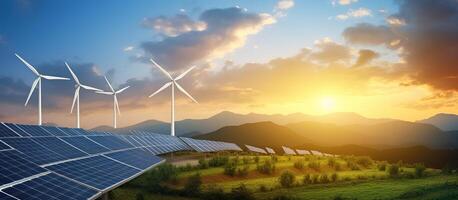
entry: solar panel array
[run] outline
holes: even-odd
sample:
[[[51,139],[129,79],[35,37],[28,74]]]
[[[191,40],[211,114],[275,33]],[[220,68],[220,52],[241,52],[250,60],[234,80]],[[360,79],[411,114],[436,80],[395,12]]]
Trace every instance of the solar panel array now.
[[[264,149],[256,147],[249,145],[245,145],[248,150],[252,152],[258,153],[267,154],[267,153]]]
[[[163,161],[163,159],[142,148],[137,147],[119,137],[107,133],[91,132],[79,129],[0,123],[0,199],[93,199],[105,192],[139,175]]]
[[[242,149],[237,145],[233,143],[232,143],[217,141],[201,140],[183,137],[181,137],[182,141],[183,141],[193,149],[199,152],[208,152],[229,151],[242,151]]]
[[[271,154],[275,154],[275,152],[272,148],[266,147],[266,149],[267,153]]]
[[[296,152],[292,149],[288,147],[282,146],[282,148],[286,155],[296,155]]]
[[[300,155],[310,155],[311,153],[307,150],[296,149],[297,154]]]
[[[323,156],[323,153],[319,152],[320,151],[310,150],[313,155],[319,156]]]
[[[131,131],[132,135],[119,136],[131,144],[136,147],[142,148],[156,155],[161,154],[179,151],[189,151],[193,149],[180,139],[180,138],[168,135],[149,133],[151,132],[137,131]]]

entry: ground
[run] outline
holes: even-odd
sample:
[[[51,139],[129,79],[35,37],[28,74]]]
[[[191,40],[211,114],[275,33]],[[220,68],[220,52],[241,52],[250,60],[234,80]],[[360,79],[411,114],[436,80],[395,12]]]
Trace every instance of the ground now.
[[[224,192],[229,194],[232,189],[244,184],[252,193],[256,199],[271,199],[277,196],[281,196],[299,200],[314,199],[403,199],[458,199],[458,178],[457,174],[443,175],[440,170],[427,168],[423,176],[419,177],[415,173],[414,165],[408,164],[400,164],[401,168],[398,176],[390,176],[388,169],[390,164],[386,165],[385,171],[378,168],[385,162],[376,161],[366,164],[360,158],[350,157],[335,158],[308,156],[276,156],[275,172],[268,174],[264,174],[257,170],[257,165],[261,165],[268,160],[273,160],[271,156],[233,155],[227,156],[205,155],[207,161],[214,157],[226,157],[231,161],[238,160],[238,169],[248,166],[248,172],[243,175],[237,174],[233,176],[226,175],[224,166],[199,169],[196,155],[176,155],[172,158],[168,156],[169,163],[177,165],[179,170],[175,179],[166,182],[162,184],[177,191],[181,191],[189,178],[197,173],[200,174],[203,193],[210,188],[221,188]],[[184,195],[179,196],[178,192],[167,195],[154,194],[147,191],[148,186],[146,174],[113,191],[110,196],[115,200],[144,199],[152,199],[175,200],[198,199],[198,197],[191,198]],[[295,175],[295,181],[292,187],[282,188],[279,182],[279,177],[285,170]],[[335,173],[338,177],[336,181],[320,181],[313,183],[304,183],[302,178],[306,175],[321,177],[325,174],[329,177]],[[312,162],[318,163],[318,169],[308,164]],[[304,168],[294,167],[295,163],[302,163]],[[358,163],[354,166],[350,164],[354,161]],[[338,163],[331,166],[330,162]],[[259,159],[258,164],[255,159]],[[339,165],[338,169],[334,165]]]

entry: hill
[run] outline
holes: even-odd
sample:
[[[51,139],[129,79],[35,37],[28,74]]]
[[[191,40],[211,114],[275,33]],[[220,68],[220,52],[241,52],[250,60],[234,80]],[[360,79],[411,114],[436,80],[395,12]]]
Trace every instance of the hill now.
[[[441,114],[437,114],[429,118],[422,120],[421,120],[417,122],[424,123],[434,125],[442,130],[447,131],[458,130],[458,115],[453,114],[439,113]]]
[[[278,125],[274,123],[270,122],[259,122],[255,123],[250,123],[238,126],[231,126],[225,127],[213,132],[206,134],[200,135],[193,138],[200,139],[204,139],[211,140],[232,142],[243,146],[247,144],[260,147],[272,147],[278,151],[281,147],[283,145],[297,146],[306,144],[310,142],[308,139],[298,134],[286,127]]]

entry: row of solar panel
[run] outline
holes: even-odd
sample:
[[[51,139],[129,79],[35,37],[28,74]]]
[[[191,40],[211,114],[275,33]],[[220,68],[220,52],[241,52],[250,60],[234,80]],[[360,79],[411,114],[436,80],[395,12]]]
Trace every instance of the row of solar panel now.
[[[282,146],[282,150],[283,149],[285,155],[309,155],[328,156],[335,156],[335,155],[321,152],[313,150],[304,150],[298,149],[294,150],[294,149],[288,147]],[[265,148],[265,149],[249,145],[245,145],[248,150],[255,153],[268,154],[276,154],[274,150],[272,148],[266,147]]]
[[[218,141],[200,140],[190,138],[182,137],[181,138],[181,139],[195,150],[199,152],[206,152],[227,151],[243,151],[240,147],[233,143],[222,142]]]
[[[101,132],[87,131],[83,129],[73,128],[46,126],[27,125],[8,123],[0,123],[0,138],[17,137],[30,137],[53,136],[70,136],[93,135],[111,135],[111,133],[105,132]]]

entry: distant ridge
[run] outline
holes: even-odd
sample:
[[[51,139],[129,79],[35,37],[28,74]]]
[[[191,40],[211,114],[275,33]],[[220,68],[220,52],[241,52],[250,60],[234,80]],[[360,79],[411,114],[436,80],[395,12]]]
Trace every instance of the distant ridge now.
[[[420,120],[416,122],[430,124],[435,126],[441,129],[441,130],[448,131],[458,130],[458,115],[452,114],[442,113],[440,113],[426,119]]]

